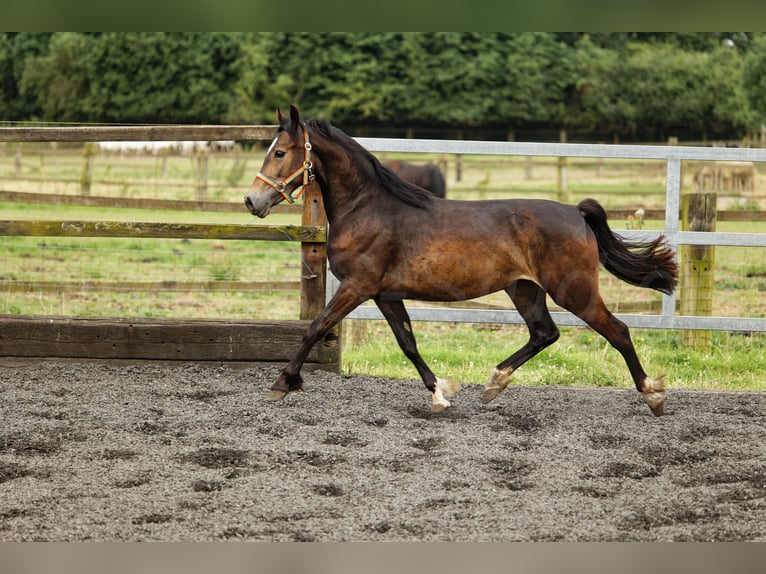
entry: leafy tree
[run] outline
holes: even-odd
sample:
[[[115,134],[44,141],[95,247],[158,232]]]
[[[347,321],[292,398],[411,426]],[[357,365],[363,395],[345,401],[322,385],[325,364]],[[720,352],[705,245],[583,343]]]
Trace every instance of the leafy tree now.
[[[756,120],[761,123],[766,123],[766,34],[758,34],[754,40],[752,48],[746,57],[743,69],[743,79],[744,89],[749,103],[753,111]]]
[[[54,33],[50,40],[49,48],[46,54],[29,57],[26,61],[20,84],[21,93],[35,96],[40,109],[42,119],[57,121],[80,121],[86,118],[81,103],[88,91],[88,72],[86,62],[89,46],[88,38],[80,33]]]
[[[40,116],[40,109],[36,95],[30,92],[22,93],[20,85],[26,64],[29,58],[33,58],[47,53],[51,33],[4,33],[0,34],[0,118],[8,120],[30,120]]]
[[[89,57],[90,80],[88,94],[84,104],[90,119],[94,121],[123,122],[193,123],[220,122],[229,109],[232,88],[236,80],[234,63],[239,59],[239,44],[237,36],[223,33],[107,33],[100,37]]]
[[[615,87],[615,79],[622,58],[618,51],[602,47],[587,34],[582,36],[572,48],[574,52],[575,80],[567,98],[564,126],[592,132],[616,133],[620,131],[625,120],[631,113],[631,108],[626,108]]]
[[[733,129],[738,131],[743,132],[757,123],[757,117],[749,103],[744,78],[745,59],[740,56],[733,46],[722,45],[708,54],[708,61],[706,67],[708,73],[705,77],[706,99],[706,110],[703,128],[703,135],[724,133]]]
[[[268,75],[269,54],[261,35],[256,33],[245,36],[241,45],[238,59],[232,65],[237,78],[232,87],[231,98],[225,120],[232,123],[273,123],[275,109],[292,101],[290,95],[293,84],[284,74],[272,79]]]
[[[415,87],[412,108],[417,109],[419,115],[410,120],[435,125],[466,126],[520,126],[526,124],[558,123],[563,117],[566,89],[574,80],[574,66],[567,47],[551,34],[543,33],[526,34],[478,33],[431,33],[408,35],[404,47],[410,80]]]
[[[273,122],[274,108],[296,102],[307,115],[330,118],[342,127],[359,128],[371,126],[461,128],[497,128],[560,127],[660,140],[678,130],[713,135],[739,133],[766,120],[766,36],[754,33],[486,33],[464,32],[422,33],[111,33],[0,33],[0,118],[5,119],[43,119],[63,121],[150,122],[164,123]]]

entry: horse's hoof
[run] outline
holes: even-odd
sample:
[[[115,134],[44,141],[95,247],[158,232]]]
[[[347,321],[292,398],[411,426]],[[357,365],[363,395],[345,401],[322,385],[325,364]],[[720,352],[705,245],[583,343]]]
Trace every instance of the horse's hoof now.
[[[487,403],[496,398],[498,394],[504,390],[507,386],[514,370],[510,367],[502,370],[495,368],[489,381],[485,384],[481,399],[482,403]]]
[[[655,392],[648,393],[644,393],[643,396],[644,400],[647,404],[654,415],[659,417],[664,414],[665,410],[665,397],[663,393]]]
[[[481,398],[481,402],[485,404],[495,399],[499,395],[503,388],[495,387],[490,388],[485,388],[482,394]]]
[[[444,395],[440,386],[437,384],[433,393],[432,398],[432,411],[437,412],[441,412],[445,410],[450,407],[450,402],[444,398]]]
[[[664,414],[665,410],[665,393],[667,386],[662,376],[655,380],[647,377],[643,383],[643,391],[642,396],[652,412],[656,416],[660,416]]]
[[[449,403],[445,404],[441,403],[433,403],[432,406],[432,411],[435,412],[442,412],[448,409],[450,405],[449,404]]]
[[[272,402],[281,400],[289,393],[286,391],[272,389],[269,393],[267,400]]]

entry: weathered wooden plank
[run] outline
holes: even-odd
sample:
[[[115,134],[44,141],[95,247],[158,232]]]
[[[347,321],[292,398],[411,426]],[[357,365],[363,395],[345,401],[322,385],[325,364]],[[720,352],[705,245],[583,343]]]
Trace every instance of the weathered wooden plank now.
[[[194,361],[237,361],[282,363],[288,361],[298,350],[309,321],[245,321],[223,320],[73,317],[0,315],[0,357],[34,357],[57,358],[171,360]],[[314,348],[308,358],[308,362],[321,363],[336,369],[339,355],[337,341],[326,341]]]
[[[40,203],[56,205],[68,205],[160,210],[219,212],[233,212],[248,215],[243,202],[191,201],[130,197],[84,196],[80,195],[40,193],[0,190],[0,201],[27,203]],[[273,213],[286,213],[297,214],[302,213],[303,207],[299,204],[280,204],[271,209]]]
[[[0,127],[0,141],[11,142],[86,142],[109,141],[215,141],[230,140],[247,141],[270,140],[275,138],[277,127],[269,125],[148,125],[144,126],[85,126],[63,127]]]
[[[141,198],[97,196],[86,196],[67,194],[56,194],[0,190],[0,201],[27,203],[41,203],[59,205],[71,205],[143,209],[216,212],[246,212],[241,202],[193,201]],[[720,221],[753,222],[766,221],[766,210],[719,210],[716,217]],[[608,209],[607,214],[610,222],[618,222],[635,215],[636,209]],[[272,208],[272,213],[283,213],[298,214],[303,212],[303,205],[299,203],[293,204],[282,203]],[[665,209],[645,209],[644,220],[652,220],[665,221]]]
[[[38,281],[18,281],[5,279],[0,281],[0,288],[4,292],[31,292],[54,293],[87,292],[167,292],[179,291],[184,292],[193,291],[216,292],[260,292],[283,291],[298,291],[300,287],[300,281],[210,281],[206,282],[178,281]]]
[[[194,224],[151,222],[92,221],[30,220],[2,220],[0,224],[0,235],[17,236],[95,237],[119,237],[213,239],[262,240],[277,241],[293,241],[311,243],[323,243],[327,240],[324,227],[286,225],[276,226],[229,224]]]

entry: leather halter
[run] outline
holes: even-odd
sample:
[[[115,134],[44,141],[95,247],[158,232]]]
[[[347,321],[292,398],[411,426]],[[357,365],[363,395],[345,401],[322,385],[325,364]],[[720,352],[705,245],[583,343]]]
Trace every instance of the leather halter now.
[[[276,181],[259,171],[255,179],[259,179],[280,193],[288,203],[293,204],[297,198],[301,196],[307,186],[316,178],[312,172],[311,151],[312,147],[309,141],[308,131],[304,128],[304,161],[302,165],[280,182]],[[303,181],[301,185],[296,188],[291,192],[287,192],[284,188],[303,174]],[[291,195],[297,190],[297,195]]]

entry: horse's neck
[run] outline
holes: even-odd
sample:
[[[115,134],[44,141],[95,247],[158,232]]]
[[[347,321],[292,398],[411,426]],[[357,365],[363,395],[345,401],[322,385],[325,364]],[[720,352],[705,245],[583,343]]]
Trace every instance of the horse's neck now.
[[[361,197],[356,191],[365,177],[371,176],[362,174],[364,166],[358,164],[361,160],[355,157],[350,162],[347,153],[336,145],[331,150],[318,153],[321,163],[321,171],[316,175],[322,192],[325,209],[330,225],[337,225],[344,215],[357,209],[361,202],[367,202],[373,199]]]

